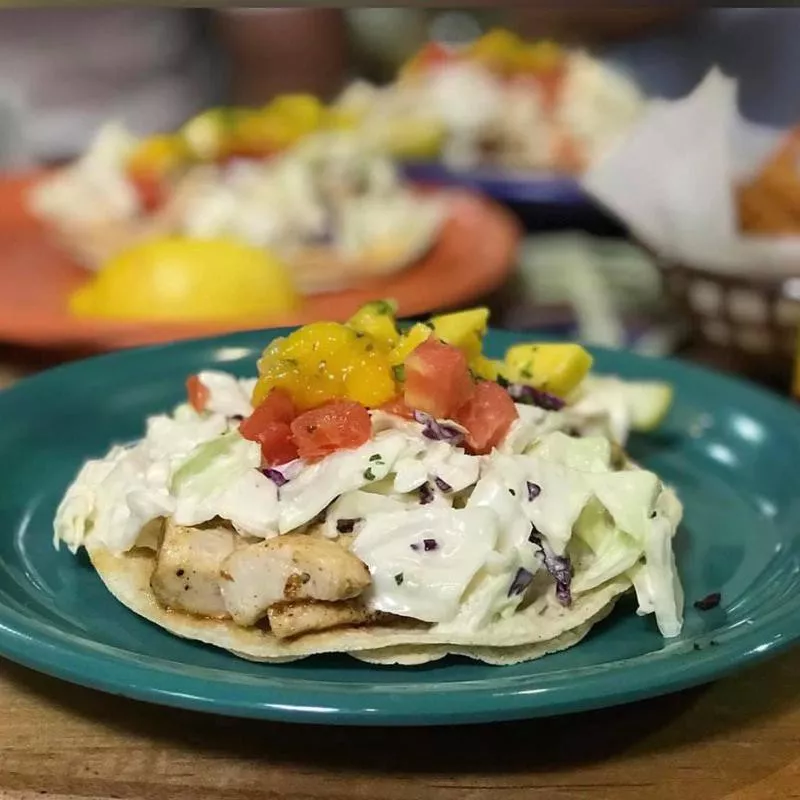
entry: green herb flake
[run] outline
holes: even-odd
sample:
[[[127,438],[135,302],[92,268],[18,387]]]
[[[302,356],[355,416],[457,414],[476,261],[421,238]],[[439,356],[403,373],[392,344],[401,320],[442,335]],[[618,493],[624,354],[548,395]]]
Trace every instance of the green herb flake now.
[[[392,315],[396,312],[397,306],[395,302],[390,300],[382,300],[376,301],[370,304],[375,313],[382,315]]]
[[[397,382],[405,382],[405,367],[403,364],[399,364],[392,367],[394,378]]]
[[[377,453],[370,456],[369,461],[372,462],[378,462],[382,461],[382,457],[381,454]]]
[[[376,479],[374,474],[371,468],[367,468],[364,472],[363,475],[365,480],[369,481],[373,481]]]
[[[402,585],[404,581],[404,577],[403,573],[398,573],[394,575],[394,578],[396,585],[400,586]]]

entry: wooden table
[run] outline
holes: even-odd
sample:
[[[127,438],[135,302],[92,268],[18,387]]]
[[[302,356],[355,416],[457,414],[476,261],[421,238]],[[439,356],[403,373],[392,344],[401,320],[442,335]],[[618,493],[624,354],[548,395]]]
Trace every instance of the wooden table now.
[[[257,800],[296,798],[304,800],[391,800],[480,800],[499,797],[514,800],[787,800],[800,797],[800,654],[800,649],[710,686],[615,709],[553,719],[449,729],[361,729],[296,726],[229,719],[152,706],[69,685],[0,659],[0,800],[103,798]],[[23,351],[0,350],[0,384],[49,362],[44,355],[33,365]]]
[[[786,800],[800,796],[800,650],[708,687],[610,710],[548,720],[446,729],[359,729],[308,727],[226,719],[142,704],[72,686],[0,661],[0,798],[34,797],[259,800],[278,798],[364,800],[480,800],[498,798],[542,800],[644,800]]]

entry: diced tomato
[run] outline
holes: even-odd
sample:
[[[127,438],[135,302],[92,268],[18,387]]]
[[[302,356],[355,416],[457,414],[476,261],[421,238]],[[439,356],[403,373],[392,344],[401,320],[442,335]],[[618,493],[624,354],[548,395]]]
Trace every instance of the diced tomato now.
[[[539,95],[545,114],[552,115],[558,107],[563,91],[567,71],[563,65],[556,65],[551,68],[542,71],[530,72],[520,72],[513,74],[509,80],[510,85],[521,87],[528,87]]]
[[[553,156],[554,168],[559,171],[575,174],[581,172],[585,165],[585,159],[582,154],[582,150],[578,141],[573,137],[564,132],[557,140]]]
[[[141,174],[129,174],[129,179],[135,190],[142,208],[147,212],[152,212],[160,208],[166,200],[166,190],[162,181],[156,176]]]
[[[408,355],[405,362],[405,376],[404,399],[408,406],[425,412],[437,418],[450,418],[454,412],[465,404],[473,394],[475,387],[468,369],[466,357],[462,351],[431,336]]]
[[[267,466],[285,463],[297,457],[297,447],[293,440],[290,424],[296,415],[296,409],[288,392],[279,388],[274,388],[248,418],[239,425],[239,433],[246,439],[259,442],[261,446],[263,464]]]
[[[445,65],[454,61],[459,60],[459,56],[456,52],[437,42],[430,42],[421,49],[407,61],[401,70],[401,75],[417,75]]]
[[[297,414],[294,404],[288,392],[280,388],[273,388],[266,397],[247,419],[242,422],[239,427],[239,433],[246,439],[253,441],[257,440],[259,432],[268,425],[274,423],[290,424]]]
[[[405,402],[402,395],[400,395],[378,407],[378,410],[404,418],[409,420],[413,419],[413,409],[408,406]]]
[[[425,69],[448,63],[454,59],[453,51],[438,42],[428,42],[420,51],[417,56],[419,66]]]
[[[463,426],[467,431],[466,439],[469,450],[476,454],[486,454],[499,444],[518,415],[514,402],[503,388],[496,383],[482,380],[477,385],[471,399],[455,413],[454,420]]]
[[[280,148],[263,143],[261,144],[240,144],[232,143],[226,147],[217,160],[219,164],[225,166],[238,161],[247,162],[258,162],[270,159],[280,152]]]
[[[202,383],[197,375],[190,375],[186,381],[186,389],[189,402],[196,412],[201,413],[205,410],[207,404],[210,397],[210,392],[206,386]]]
[[[359,447],[370,439],[372,432],[370,416],[365,407],[353,401],[347,400],[337,400],[301,414],[290,425],[301,458],[312,461],[322,458],[338,450]]]
[[[272,466],[284,464],[298,458],[298,448],[293,437],[290,425],[282,422],[271,422],[261,429],[255,438],[261,444],[262,466]]]

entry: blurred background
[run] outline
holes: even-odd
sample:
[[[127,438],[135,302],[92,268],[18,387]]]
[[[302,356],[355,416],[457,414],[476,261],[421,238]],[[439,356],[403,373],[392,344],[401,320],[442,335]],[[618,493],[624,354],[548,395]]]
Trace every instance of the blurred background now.
[[[205,331],[304,320],[320,312],[343,317],[367,296],[395,296],[409,314],[483,301],[491,307],[493,324],[659,355],[676,353],[734,371],[788,392],[796,353],[800,268],[793,246],[800,224],[794,127],[800,120],[800,93],[795,89],[800,11],[792,8],[698,8],[690,3],[606,9],[595,3],[550,7],[534,3],[515,8],[211,9],[145,8],[0,10],[0,360],[15,374],[89,352]],[[259,252],[259,278],[241,251],[214,250],[223,238]],[[712,165],[700,145],[725,155],[725,163]],[[222,298],[211,311],[191,293]],[[706,86],[715,67],[728,83]],[[239,308],[230,283],[251,300]],[[465,231],[475,238],[459,249],[454,243]],[[209,278],[209,263],[227,278]],[[694,206],[705,195],[723,200]]]

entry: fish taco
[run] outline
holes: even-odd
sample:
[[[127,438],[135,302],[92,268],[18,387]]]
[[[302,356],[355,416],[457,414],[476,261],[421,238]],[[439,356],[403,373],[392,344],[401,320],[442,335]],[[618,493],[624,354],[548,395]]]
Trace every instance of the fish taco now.
[[[347,653],[370,663],[415,665],[454,654],[497,665],[530,660],[577,644],[625,592],[635,592],[639,614],[652,615],[665,638],[681,631],[683,598],[671,545],[683,513],[678,497],[655,474],[632,463],[623,450],[629,430],[653,428],[670,405],[671,389],[660,383],[632,383],[591,374],[591,355],[575,344],[524,344],[512,346],[501,361],[489,359],[481,351],[488,315],[484,308],[449,314],[410,326],[398,326],[391,303],[369,303],[346,323],[315,322],[269,343],[258,362],[258,378],[244,379],[210,369],[187,378],[187,402],[147,420],[144,438],[85,463],[62,500],[55,519],[55,543],[85,549],[108,590],[129,609],[176,635],[220,647],[247,659],[281,662],[324,653]]]

